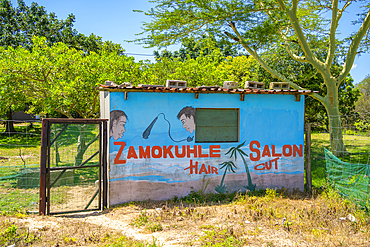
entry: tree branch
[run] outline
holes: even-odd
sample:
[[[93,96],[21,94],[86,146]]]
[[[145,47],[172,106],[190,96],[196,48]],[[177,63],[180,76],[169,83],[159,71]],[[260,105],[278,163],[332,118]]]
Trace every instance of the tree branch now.
[[[329,47],[326,62],[325,60],[325,65],[330,69],[332,63],[334,58],[335,53],[336,45],[335,33],[338,26],[338,23],[340,19],[342,14],[339,11],[339,17],[338,14],[338,1],[332,1],[332,17],[330,30],[329,37]]]
[[[314,93],[310,95],[311,97],[321,102],[322,104],[325,100],[325,97],[322,96],[317,93]]]
[[[337,79],[339,85],[344,79],[345,79],[351,69],[353,65],[353,63],[357,53],[357,50],[362,39],[369,29],[370,27],[370,10],[369,10],[360,28],[354,37],[348,50],[347,54],[347,58],[344,67],[343,65],[343,69]]]
[[[305,58],[322,74],[325,74],[324,65],[321,61],[320,62],[312,52],[309,46],[302,30],[299,24],[299,22],[296,13],[298,0],[293,0],[293,8],[290,10],[287,9],[283,1],[284,0],[276,0],[279,4],[283,11],[287,13],[290,20],[297,36],[299,41],[299,44],[303,50],[305,54]]]
[[[287,82],[289,82],[292,87],[296,89],[303,90],[305,90],[304,89],[296,84],[289,80],[284,76],[267,65],[257,53],[251,49],[251,47],[247,44],[246,43],[236,28],[233,22],[231,22],[230,25],[237,37],[234,36],[225,31],[225,33],[227,36],[235,40],[241,44],[257,61],[263,68],[275,77],[282,81]]]

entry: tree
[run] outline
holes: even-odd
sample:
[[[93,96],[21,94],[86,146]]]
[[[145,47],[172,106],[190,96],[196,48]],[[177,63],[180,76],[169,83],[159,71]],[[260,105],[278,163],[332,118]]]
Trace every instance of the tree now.
[[[370,112],[370,75],[367,75],[356,87],[360,90],[361,94],[361,95],[359,99],[356,104],[356,110],[360,115],[362,118],[366,118],[368,119]]]
[[[37,36],[46,37],[47,43],[50,46],[58,42],[64,42],[68,47],[72,47],[87,53],[93,51],[97,52],[103,44],[101,38],[92,34],[87,37],[73,29],[73,24],[75,20],[74,16],[70,14],[66,20],[59,20],[54,13],[48,13],[44,8],[36,3],[33,3],[28,7],[23,0],[18,0],[18,7],[13,7],[10,0],[0,0],[0,46],[5,47],[11,47],[15,48],[20,46],[30,51],[33,49],[32,37]],[[20,110],[24,110],[26,104],[30,103],[29,99],[22,94],[22,90],[14,86],[11,76],[4,75],[0,79],[1,85],[0,96],[1,100],[0,107],[0,113],[5,114],[8,120],[12,119],[12,113]],[[9,121],[5,132],[14,132],[13,122]]]
[[[237,51],[236,47],[234,47],[226,40],[222,39],[218,41],[212,34],[204,34],[200,40],[197,40],[193,37],[186,38],[181,42],[181,48],[177,51],[171,52],[166,49],[160,52],[158,51],[154,51],[155,58],[158,62],[163,58],[168,58],[172,59],[174,58],[178,58],[182,61],[189,59],[195,59],[202,54],[204,56],[211,55],[214,50],[218,49],[224,57],[232,56],[233,57],[243,55]]]
[[[137,39],[136,42],[143,43],[149,46],[166,46],[179,41],[190,35],[199,37],[206,32],[211,32],[217,37],[229,38],[229,42],[242,47],[266,70],[276,79],[287,82],[295,89],[305,89],[287,76],[269,66],[262,53],[274,47],[283,46],[292,60],[304,64],[310,64],[316,72],[322,76],[326,90],[325,96],[314,93],[310,95],[324,106],[329,118],[330,140],[333,153],[338,156],[346,153],[341,129],[338,92],[341,85],[349,73],[357,53],[367,49],[370,23],[370,5],[366,1],[316,0],[271,0],[267,1],[253,0],[195,0],[191,1],[175,0],[153,0],[157,5],[144,14],[153,17],[152,21],[143,25],[143,33],[148,33],[147,37]],[[339,42],[337,36],[339,22],[347,9],[353,2],[362,2],[364,11],[360,13],[358,21],[360,25],[359,29],[349,37]],[[339,74],[335,76],[330,72],[336,58],[340,58],[343,66]],[[326,19],[327,13],[330,13],[330,20]],[[321,56],[324,50],[325,56]]]
[[[247,176],[248,186],[242,186],[250,191],[254,191],[256,187],[256,184],[253,184],[252,181],[249,170],[248,165],[245,158],[243,157],[248,157],[248,155],[240,148],[245,145],[245,140],[244,142],[240,144],[236,147],[231,147],[225,155],[226,155],[230,154],[230,158],[233,158],[233,156],[236,162],[238,153],[241,158],[242,158],[245,168]]]
[[[3,80],[11,79],[14,88],[19,89],[19,94],[24,96],[31,105],[31,112],[37,114],[51,114],[57,112],[69,118],[95,118],[99,116],[99,94],[97,88],[101,82],[106,80],[123,81],[132,81],[136,71],[140,68],[131,58],[120,54],[121,48],[108,44],[100,49],[100,53],[91,52],[87,54],[83,51],[72,48],[63,43],[55,43],[50,47],[45,37],[34,37],[32,41],[32,51],[20,46],[15,48],[11,47],[0,47],[0,77]],[[77,167],[82,161],[82,157],[92,141],[86,140],[85,135],[87,126],[79,126],[79,139],[75,161]],[[97,134],[95,138],[99,138]]]
[[[216,185],[215,188],[216,192],[222,194],[226,192],[226,186],[223,184],[225,176],[226,176],[227,171],[235,173],[234,168],[235,170],[236,166],[232,161],[227,161],[220,164],[220,170],[224,169],[225,167],[225,170],[221,180],[220,185]]]

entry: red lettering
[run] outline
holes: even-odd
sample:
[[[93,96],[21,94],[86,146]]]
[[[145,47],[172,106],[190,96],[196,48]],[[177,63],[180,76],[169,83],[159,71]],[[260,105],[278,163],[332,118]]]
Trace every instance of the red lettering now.
[[[216,158],[221,157],[220,152],[221,152],[220,147],[221,149],[221,145],[210,145],[209,148],[210,152],[209,150],[209,157],[211,157]]]
[[[173,154],[172,154],[171,150],[173,146],[174,145],[171,145],[167,147],[165,146],[163,146],[163,157],[166,158],[167,158],[167,156],[168,154],[170,158],[174,158]]]
[[[271,163],[274,162],[275,162],[275,168],[277,171],[278,167],[278,162],[276,162],[280,159],[278,158],[276,158],[270,161]]]
[[[198,147],[198,157],[200,158],[207,157],[210,155],[206,154],[202,154],[202,147],[200,144]]]
[[[126,160],[121,160],[119,159],[123,151],[125,146],[125,142],[113,142],[114,145],[121,145],[121,146],[114,160],[114,163],[117,164],[125,164],[126,162]]]
[[[208,174],[205,164],[202,164],[201,168],[199,172],[199,174],[202,174],[204,172],[206,174]]]
[[[197,147],[196,145],[192,147],[194,148],[192,150],[188,144],[187,146],[187,157],[190,158],[190,154],[193,154],[194,158],[197,158]]]
[[[212,174],[215,174],[213,173],[218,174],[218,168],[212,166],[212,168],[211,166]]]
[[[287,156],[291,156],[292,154],[292,146],[290,145],[285,145],[282,147],[283,155],[287,157]],[[288,149],[288,152],[285,151]]]
[[[138,159],[138,157],[133,146],[130,146],[129,149],[127,157],[127,159],[132,159],[130,158]]]
[[[159,146],[153,146],[151,152],[152,157],[155,158],[161,158],[162,156],[162,148]],[[158,151],[157,155],[156,152],[156,151]]]
[[[265,169],[269,170],[271,169],[274,162],[275,162],[275,168],[277,171],[278,167],[278,163],[277,161],[281,158],[276,158],[269,161],[265,161],[267,162],[261,163],[259,164],[254,167],[255,170],[265,170]]]
[[[265,164],[267,165],[267,161],[266,163],[263,163],[259,164],[254,167],[255,170],[265,170]],[[261,166],[263,167],[260,167]]]
[[[265,162],[265,168],[268,170],[270,170],[272,166],[272,164],[271,159],[269,162]]]
[[[191,159],[190,161],[190,166],[184,169],[185,170],[190,169],[190,174],[193,174],[193,169],[195,169],[195,174],[198,174],[198,168],[197,170],[198,164],[198,162],[195,162],[195,165],[193,165],[193,161]]]
[[[298,149],[297,145],[293,145],[293,157],[297,157],[296,156],[297,153],[301,158],[303,155],[303,148],[301,144],[299,148]]]
[[[268,156],[266,157],[271,157],[270,151],[268,145],[265,145],[262,155],[262,157]]]
[[[148,146],[145,148],[145,152],[144,149],[142,146],[139,146],[139,157],[142,158],[150,158],[150,146]]]
[[[275,153],[275,145],[272,145],[272,156],[274,157],[278,157],[283,156],[279,153]]]
[[[182,153],[179,153],[179,149],[178,146],[175,146],[175,156],[178,158],[184,158],[186,154],[185,144],[184,146],[183,144],[182,149]]]
[[[250,155],[250,160],[253,161],[259,161],[261,157],[260,154],[260,150],[258,149],[257,148],[260,148],[260,143],[257,141],[251,141],[250,144],[250,148],[251,152],[253,152],[257,153],[256,154],[255,158],[252,153]],[[254,148],[253,145],[255,145],[258,147],[256,148]],[[258,164],[257,166],[259,166]]]
[[[208,165],[208,174],[211,174],[210,165]]]

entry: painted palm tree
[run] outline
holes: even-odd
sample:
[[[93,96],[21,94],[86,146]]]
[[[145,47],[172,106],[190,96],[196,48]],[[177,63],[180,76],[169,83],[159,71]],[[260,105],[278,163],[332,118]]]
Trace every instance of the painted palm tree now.
[[[256,186],[255,184],[252,184],[252,180],[250,174],[247,162],[246,161],[245,157],[249,157],[248,156],[241,148],[245,143],[245,141],[236,147],[231,147],[225,155],[228,155],[230,152],[230,158],[234,157],[236,162],[237,158],[237,154],[239,154],[243,161],[246,171],[247,174],[248,186],[242,186],[250,191],[254,191]]]
[[[232,161],[228,161],[220,164],[220,170],[225,169],[220,185],[216,185],[215,188],[216,191],[221,194],[226,192],[226,186],[223,184],[225,176],[226,176],[227,171],[233,171],[231,172],[235,173],[234,168],[236,168],[236,166]]]

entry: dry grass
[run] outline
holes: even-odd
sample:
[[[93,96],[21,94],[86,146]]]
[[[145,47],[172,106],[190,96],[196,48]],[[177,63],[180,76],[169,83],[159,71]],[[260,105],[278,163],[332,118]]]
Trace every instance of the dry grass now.
[[[226,195],[193,193],[181,200],[132,202],[128,204],[121,205],[101,213],[80,214],[69,216],[50,217],[30,216],[6,216],[0,217],[0,241],[11,224],[17,226],[16,240],[24,247],[29,240],[34,246],[157,246],[158,241],[163,246],[292,246],[368,246],[370,241],[370,219],[368,215],[330,189],[316,193],[310,195],[305,193],[270,190],[244,194],[235,193]],[[354,217],[356,221],[351,221],[349,215]],[[153,238],[159,240],[153,244]]]
[[[282,191],[268,190],[265,194],[260,196],[248,195],[237,195],[233,202],[210,206],[197,204],[189,205],[178,205],[168,202],[160,208],[149,210],[145,209],[134,219],[132,224],[137,226],[146,231],[150,231],[150,226],[154,224],[160,225],[165,231],[178,230],[179,234],[189,234],[189,240],[182,245],[223,246],[241,246],[245,245],[260,246],[291,246],[295,245],[302,246],[369,246],[370,232],[369,219],[365,212],[356,208],[353,204],[340,198],[335,192],[328,190],[319,195],[307,196],[307,194],[297,192],[289,193]],[[355,222],[341,219],[351,214],[356,218]],[[115,214],[119,214],[119,208]]]
[[[99,225],[91,224],[83,220],[65,217],[64,218],[44,217],[29,216],[24,218],[25,217],[19,214],[17,218],[1,217],[0,215],[0,246],[6,246],[14,244],[17,246],[118,246],[154,246],[142,241],[137,241],[123,235],[118,231],[103,228]],[[9,235],[6,238],[5,234]]]

